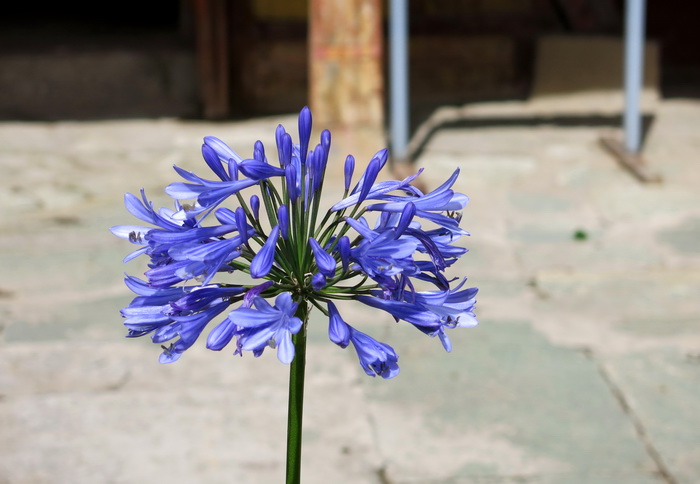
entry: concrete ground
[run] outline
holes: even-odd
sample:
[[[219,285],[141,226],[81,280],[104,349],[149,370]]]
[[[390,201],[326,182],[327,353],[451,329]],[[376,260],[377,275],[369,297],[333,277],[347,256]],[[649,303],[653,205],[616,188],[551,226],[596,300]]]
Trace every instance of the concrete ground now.
[[[438,342],[367,307],[345,308],[345,319],[395,347],[400,356],[401,374],[392,381],[368,378],[351,350],[341,350],[327,340],[324,319],[316,312],[310,322],[303,464],[304,483],[434,484],[483,483],[595,484],[700,483],[700,102],[661,101],[643,153],[665,182],[642,186],[599,147],[602,126],[496,123],[445,126],[430,137],[416,164],[426,168],[422,181],[433,188],[458,166],[463,170],[456,187],[473,199],[464,212],[463,226],[473,234],[463,242],[471,250],[451,272],[480,287],[477,328],[452,332],[453,352],[447,355]],[[257,138],[270,143],[278,121],[294,127],[293,116],[236,123],[201,123],[170,120],[73,123],[0,123],[0,196],[4,208],[0,250],[0,484],[61,483],[275,483],[283,482],[287,370],[271,353],[257,359],[207,351],[201,341],[174,365],[158,365],[159,347],[148,340],[126,340],[118,311],[132,298],[122,282],[122,272],[141,274],[143,264],[120,262],[131,246],[109,234],[108,227],[132,221],[122,205],[122,193],[144,187],[157,204],[166,202],[161,189],[175,178],[172,163],[204,173],[199,151],[202,136],[215,134],[246,155]],[[347,150],[333,150],[332,159],[340,165]]]

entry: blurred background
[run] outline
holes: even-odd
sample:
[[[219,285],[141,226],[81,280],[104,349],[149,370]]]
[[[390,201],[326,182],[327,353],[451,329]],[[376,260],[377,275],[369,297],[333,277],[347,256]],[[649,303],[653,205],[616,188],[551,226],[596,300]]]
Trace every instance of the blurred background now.
[[[259,138],[274,153],[274,129],[282,122],[296,139],[296,113],[307,103],[313,109],[315,132],[327,127],[333,131],[332,166],[324,194],[330,206],[341,196],[342,159],[353,152],[362,168],[378,149],[391,145],[395,175],[426,168],[419,182],[429,191],[458,168],[462,171],[455,188],[471,197],[461,225],[473,234],[463,241],[470,251],[451,272],[479,287],[477,328],[452,333],[453,351],[372,309],[352,306],[341,309],[347,321],[397,349],[402,374],[392,381],[375,381],[364,374],[351,350],[343,351],[328,342],[323,316],[314,313],[310,324],[303,475],[306,483],[436,484],[483,483],[595,484],[700,483],[700,35],[696,26],[700,3],[647,0],[639,99],[642,140],[634,150],[617,149],[608,140],[625,140],[624,46],[626,5],[639,0],[409,0],[402,12],[407,14],[405,123],[409,139],[399,155],[393,125],[390,23],[397,8],[379,0],[195,0],[138,2],[126,0],[117,5],[11,2],[0,9],[0,196],[4,207],[0,244],[0,484],[200,482],[277,483],[284,473],[287,369],[270,353],[258,359],[213,353],[197,343],[176,365],[158,365],[159,347],[147,340],[125,340],[119,312],[132,298],[122,282],[122,273],[143,274],[142,262],[120,263],[131,247],[109,233],[108,227],[131,222],[122,195],[143,188],[157,206],[171,206],[162,189],[175,179],[172,164],[204,174],[200,151],[203,136],[218,136],[245,157]]]
[[[127,0],[118,7],[52,3],[40,6],[19,2],[5,5],[0,23],[0,118],[10,120],[108,119],[138,117],[179,117],[191,119],[234,119],[292,112],[309,100],[309,88],[324,79],[310,79],[310,71],[317,62],[344,62],[351,66],[362,58],[379,61],[378,70],[364,72],[380,78],[362,81],[378,85],[373,94],[382,99],[388,68],[386,61],[388,8],[387,1],[318,2],[311,17],[309,1],[253,0],[230,2],[221,0],[140,2]],[[537,54],[543,40],[553,36],[589,42],[594,50],[599,39],[622,40],[625,3],[621,0],[450,0],[437,3],[427,0],[408,1],[411,110],[417,122],[442,104],[527,98],[537,86]],[[697,96],[700,60],[695,23],[699,7],[693,2],[649,0],[647,7],[646,35],[664,54],[653,60],[658,86],[665,97]],[[620,56],[614,48],[598,49],[596,56]],[[588,88],[618,87],[599,79]],[[568,62],[584,70],[584,58]],[[316,77],[340,75],[320,70]],[[607,73],[612,78],[620,75],[620,71]]]

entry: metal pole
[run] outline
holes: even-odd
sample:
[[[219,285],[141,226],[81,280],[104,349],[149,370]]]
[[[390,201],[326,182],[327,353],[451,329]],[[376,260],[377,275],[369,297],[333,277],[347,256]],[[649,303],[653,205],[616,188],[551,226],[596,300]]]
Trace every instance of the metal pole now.
[[[406,161],[407,153],[409,126],[409,116],[408,109],[409,105],[408,84],[408,15],[407,0],[391,0],[390,5],[389,34],[390,58],[390,129],[392,156],[395,161],[401,162]]]
[[[640,102],[641,90],[643,82],[645,5],[645,0],[626,0],[625,23],[625,69],[624,73],[625,93],[625,108],[623,124],[626,150],[632,153],[638,153],[641,145],[641,127]]]

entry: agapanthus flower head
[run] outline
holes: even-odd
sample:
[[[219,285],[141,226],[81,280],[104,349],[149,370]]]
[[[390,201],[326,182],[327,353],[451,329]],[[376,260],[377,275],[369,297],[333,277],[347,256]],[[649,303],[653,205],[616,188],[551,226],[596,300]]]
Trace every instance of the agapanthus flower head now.
[[[391,378],[399,374],[398,357],[394,349],[351,326],[341,316],[335,301],[346,301],[378,309],[432,337],[437,337],[448,352],[453,348],[446,331],[477,325],[474,311],[476,288],[463,288],[466,278],[454,287],[445,272],[467,250],[455,244],[466,233],[459,225],[468,198],[452,189],[459,173],[458,169],[440,186],[426,195],[411,184],[421,172],[402,180],[376,181],[388,161],[388,150],[379,150],[352,185],[356,162],[351,154],[344,161],[344,196],[319,217],[324,177],[330,157],[331,132],[324,130],[316,147],[310,146],[312,115],[307,107],[298,115],[299,144],[294,144],[291,136],[280,124],[275,133],[278,162],[269,160],[262,142],[256,142],[250,158],[242,157],[217,137],[205,137],[201,153],[211,174],[202,176],[174,167],[184,181],[170,184],[165,190],[175,201],[174,209],[155,210],[142,191],[140,199],[128,193],[124,201],[130,213],[147,224],[113,226],[112,233],[141,246],[124,261],[143,255],[149,258],[145,281],[127,275],[126,284],[137,296],[122,312],[129,337],[148,335],[164,349],[159,361],[167,363],[177,360],[212,325],[206,336],[206,347],[217,352],[229,347],[234,355],[249,351],[259,357],[267,347],[276,348],[279,360],[288,364],[295,358],[295,337],[303,329],[310,306],[316,308],[329,317],[329,339],[342,348],[354,346],[362,369],[369,375]],[[246,284],[232,272],[249,278]]]

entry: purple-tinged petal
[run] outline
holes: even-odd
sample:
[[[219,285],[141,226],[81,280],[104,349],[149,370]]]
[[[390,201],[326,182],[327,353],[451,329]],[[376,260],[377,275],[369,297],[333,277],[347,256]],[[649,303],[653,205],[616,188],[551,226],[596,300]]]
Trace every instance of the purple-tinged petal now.
[[[368,240],[372,240],[378,237],[379,233],[376,232],[369,228],[363,217],[359,221],[349,217],[345,218],[346,223],[358,232],[363,238]]]
[[[327,282],[325,277],[322,273],[318,272],[312,276],[311,283],[312,288],[316,291],[319,291],[325,287]]]
[[[250,199],[250,203],[253,216],[256,220],[259,219],[259,215],[260,201],[258,196],[256,195],[252,195]]]
[[[222,181],[220,186],[204,192],[196,198],[201,205],[206,207],[218,204],[226,198],[242,190],[258,183],[258,181],[253,179],[246,179],[223,183]]]
[[[295,348],[292,342],[291,335],[289,331],[284,331],[278,343],[278,347],[277,354],[278,360],[284,364],[289,364],[293,361],[295,354]]]
[[[192,172],[185,170],[181,168],[174,164],[173,168],[182,178],[189,182],[199,185],[209,186],[218,183],[222,183],[219,181],[215,181],[207,180],[198,176]]]
[[[228,181],[229,177],[224,168],[218,155],[215,150],[206,144],[202,144],[202,154],[204,159],[207,164],[218,177],[223,181]]]
[[[280,163],[281,168],[285,166],[289,163],[291,156],[291,152],[289,152],[289,158],[287,158],[285,151],[284,143],[285,135],[287,134],[285,129],[281,124],[276,128],[275,135],[275,139],[278,152],[278,156]]]
[[[397,225],[396,229],[396,233],[397,237],[403,234],[404,232],[409,226],[416,212],[416,207],[412,202],[408,202],[401,213],[401,217]]]
[[[290,293],[289,292],[285,292],[278,295],[275,300],[275,307],[284,313],[289,316],[293,316],[297,310],[298,304],[294,303]]]
[[[193,243],[176,245],[168,249],[168,255],[178,261],[198,261],[203,262],[212,261],[237,251],[241,244],[241,240],[238,236],[229,239],[217,240],[206,243]]]
[[[313,153],[313,157],[310,158],[309,163],[309,173],[312,178],[311,189],[311,193],[316,193],[319,189],[324,176],[326,160],[328,156],[322,145],[317,145],[317,146]]]
[[[271,270],[274,259],[277,239],[279,234],[279,226],[277,225],[272,230],[269,236],[262,247],[252,260],[250,267],[250,273],[252,278],[260,278],[266,276]]]
[[[283,204],[279,208],[278,213],[278,217],[281,235],[284,240],[287,240],[289,235],[289,215],[287,206]]]
[[[239,177],[239,163],[232,159],[231,159],[227,162],[230,179],[233,181],[237,181]]]
[[[351,333],[351,340],[356,350],[360,363],[367,375],[374,377],[378,375],[386,379],[392,378],[399,374],[399,368],[397,363],[398,357],[392,347],[386,344],[380,342],[362,332],[350,327]]]
[[[388,159],[388,149],[381,149],[372,157],[370,163],[375,160],[379,163],[379,172],[383,168]],[[351,194],[359,194],[359,192],[364,185],[367,174],[367,170],[366,170],[361,176],[356,186],[352,190]]]
[[[312,117],[310,109],[306,106],[301,111],[298,120],[298,124],[300,144],[300,159],[301,163],[305,163],[308,150],[312,126]]]
[[[146,222],[155,223],[156,221],[152,207],[148,204],[143,203],[134,195],[130,193],[126,193],[124,197],[124,202],[127,209],[132,215]],[[145,197],[143,189],[142,192],[142,197]]]
[[[238,230],[241,244],[246,244],[251,234],[248,229],[247,218],[245,211],[242,207],[237,207],[235,211],[236,223]]]
[[[324,129],[321,134],[320,138],[321,140],[321,144],[323,147],[327,155],[329,151],[331,143],[331,133],[328,129]]]
[[[348,191],[350,186],[355,166],[355,159],[352,155],[348,155],[345,161],[344,168],[344,173],[345,191]]]
[[[336,262],[334,258],[324,250],[316,240],[310,236],[309,240],[319,271],[323,274],[329,277],[334,277],[336,270]]]
[[[285,175],[285,171],[282,169],[256,159],[247,159],[240,162],[239,169],[244,175],[253,180],[267,179],[274,176],[281,176]]]
[[[215,151],[222,162],[228,162],[228,160],[232,159],[239,163],[243,159],[225,143],[219,139],[212,136],[208,136],[204,138],[204,143]]]
[[[229,316],[235,323],[238,326],[246,328],[256,328],[271,324],[280,319],[281,315],[278,311],[273,311],[269,312],[260,310],[255,308],[250,308],[240,307],[230,312]],[[262,299],[258,297],[257,299]]]
[[[303,321],[299,318],[294,316],[294,317],[290,316],[288,319],[288,328],[291,333],[294,334],[298,333],[300,329],[301,329],[303,325]]]
[[[330,301],[328,301],[329,323],[329,339],[336,344],[343,348],[347,347],[350,341],[350,327],[341,317],[335,305]]]
[[[344,272],[348,271],[350,259],[351,250],[349,237],[343,235],[338,241],[337,247],[339,252]]]
[[[182,224],[177,222],[173,221],[172,217],[156,213],[151,202],[147,198],[145,194],[145,189],[140,189],[141,199],[129,193],[125,194],[124,200],[127,210],[134,216],[145,222],[151,223],[160,227],[175,230],[179,229]]]
[[[209,350],[219,351],[225,347],[232,339],[235,333],[236,325],[230,318],[226,318],[211,331],[208,336],[206,346]]]
[[[292,162],[293,144],[291,136],[286,132],[282,140],[282,147],[280,153],[280,166],[285,167]]]
[[[297,185],[297,171],[295,166],[291,163],[285,166],[285,175],[287,188],[290,200],[294,203],[300,195]]]
[[[469,200],[467,196],[453,191],[450,188],[455,182],[459,174],[459,169],[456,169],[447,181],[437,188],[429,193],[418,197],[404,197],[392,196],[378,197],[381,199],[387,200],[389,203],[371,205],[366,208],[369,210],[378,210],[399,212],[403,210],[405,204],[409,201],[415,204],[418,211],[455,211],[463,209]]]
[[[197,185],[189,183],[175,182],[168,185],[165,189],[166,194],[177,200],[186,200],[196,198],[202,193],[211,189],[202,185]]]
[[[423,331],[435,331],[441,327],[440,321],[440,317],[434,313],[414,304],[399,301],[387,300],[369,296],[359,295],[357,300],[369,306],[386,311],[397,319],[402,319],[414,325]]]
[[[253,351],[257,357],[267,346],[278,347],[278,358],[284,363],[290,363],[294,356],[294,347],[291,340],[291,334],[295,334],[302,328],[302,320],[292,315],[298,306],[292,301],[290,293],[282,293],[276,299],[274,308],[262,297],[257,297],[254,302],[256,309],[241,307],[230,312],[228,317],[239,327],[237,331],[239,338],[238,343],[239,349]]]
[[[227,208],[220,208],[215,211],[215,215],[218,221],[223,225],[235,225],[237,224],[235,212]]]
[[[162,327],[155,331],[151,338],[154,343],[160,343],[168,341],[178,336],[180,327],[180,322],[175,322],[175,323]]]
[[[451,352],[452,346],[452,345],[451,341],[446,333],[445,332],[443,327],[438,333],[438,335],[444,348],[448,353]]]
[[[158,288],[163,288],[171,286],[180,282],[194,277],[199,274],[192,273],[190,265],[194,264],[189,261],[181,261],[177,262],[173,262],[166,265],[155,267],[145,272],[150,286]],[[202,263],[194,263],[198,265]]]
[[[410,176],[401,181],[389,181],[379,182],[374,185],[365,199],[381,199],[382,195],[397,190],[402,190],[411,192],[417,197],[421,192],[409,184],[420,175],[423,169],[420,169],[418,173]],[[345,198],[331,207],[331,211],[336,211],[359,203],[360,193],[356,191],[355,193]],[[405,198],[409,197],[401,197]]]
[[[137,249],[137,250],[132,252],[125,257],[122,262],[126,263],[141,255],[145,253],[149,250],[148,246]]]
[[[209,287],[197,287],[185,295],[170,303],[171,307],[179,311],[197,311],[202,309],[217,299],[228,299],[232,297],[237,296],[245,292],[245,288],[238,286],[223,287],[215,286]]]
[[[242,333],[240,340],[241,349],[248,351],[262,350],[269,345],[270,342],[275,342],[274,336],[277,331],[274,325],[270,322],[254,326],[247,327]],[[234,318],[233,312],[229,317]],[[236,323],[238,324],[238,320],[236,319]]]
[[[152,287],[145,282],[136,277],[127,275],[124,281],[126,286],[133,292],[141,296],[160,296],[164,294],[168,294],[168,296],[176,296],[174,299],[184,294],[185,288],[180,287],[176,288],[161,289]]]
[[[127,240],[135,244],[146,244],[145,235],[154,228],[134,225],[120,225],[111,227],[110,230],[112,234],[120,238]]]
[[[263,144],[260,140],[257,140],[254,145],[254,159],[258,161],[265,162],[266,162],[264,145]]]
[[[171,245],[205,241],[209,239],[220,237],[238,230],[237,226],[227,224],[215,226],[192,228],[188,230],[175,232],[159,229],[153,229],[147,235],[146,240],[156,242],[154,243]]]
[[[178,360],[182,356],[182,352],[176,351],[172,343],[168,349],[164,346],[162,347],[164,351],[159,358],[159,363],[164,364],[172,363]]]
[[[244,299],[242,307],[250,308],[256,298],[266,290],[274,285],[274,281],[267,281],[251,288],[245,293]]]
[[[378,159],[374,159],[370,161],[370,162],[364,174],[364,181],[359,194],[358,200],[358,204],[364,201],[373,186],[378,174],[380,170],[380,163]]]

